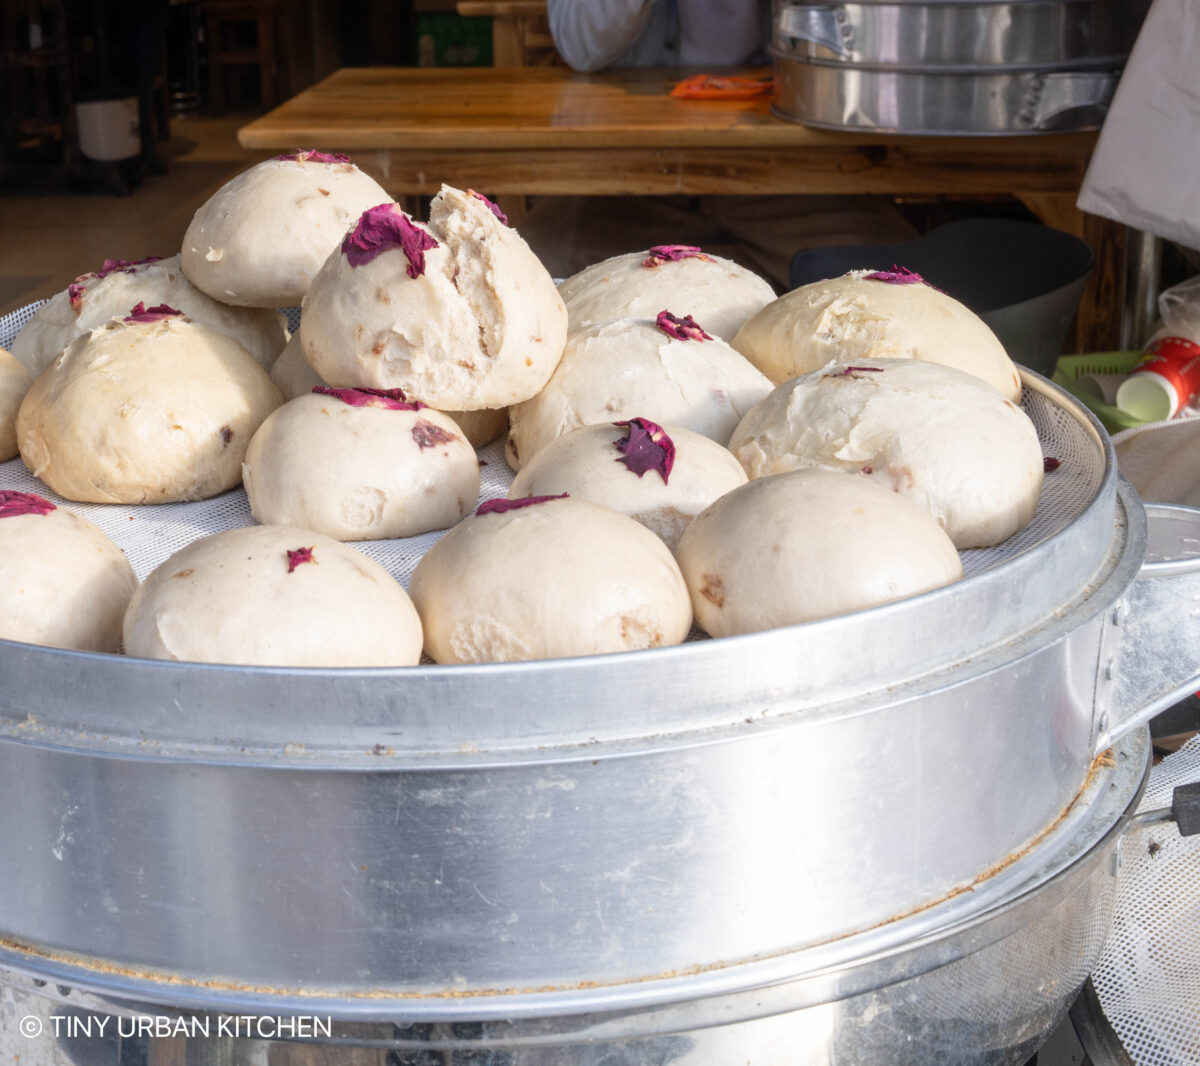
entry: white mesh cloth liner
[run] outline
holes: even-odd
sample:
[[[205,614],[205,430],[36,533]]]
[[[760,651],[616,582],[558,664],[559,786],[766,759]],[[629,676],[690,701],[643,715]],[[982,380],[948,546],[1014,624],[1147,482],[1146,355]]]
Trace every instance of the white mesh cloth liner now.
[[[1200,441],[1200,417],[1186,417],[1137,427],[1124,431],[1113,438],[1121,470],[1129,479],[1143,500],[1200,507],[1200,463],[1196,462]]]
[[[34,492],[91,520],[124,550],[140,581],[174,552],[200,536],[254,523],[244,491],[239,487],[207,501],[139,506],[80,504],[63,500],[30,475],[19,458],[0,464],[0,489]],[[1071,523],[1095,497],[1103,476],[1103,455],[1091,437],[1069,413],[1041,395],[1029,394],[1023,406],[1037,428],[1044,454],[1062,461],[1060,468],[1046,475],[1037,513],[1029,526],[996,548],[966,550],[962,555],[965,576],[978,573],[1030,549]],[[353,542],[353,546],[381,564],[407,587],[412,571],[423,553],[443,534],[436,532],[405,539]],[[513,476],[504,459],[502,441],[481,450],[481,500],[506,496]],[[17,332],[41,305],[36,303],[0,318],[0,347],[9,348]],[[292,330],[299,322],[299,308],[286,311]]]
[[[1121,843],[1121,863],[1113,924],[1092,980],[1105,1015],[1127,1053],[1140,1066],[1196,1066],[1200,1061],[1200,835],[1181,839],[1173,822],[1152,824],[1129,831]],[[1144,811],[1170,806],[1173,787],[1200,779],[1200,739],[1199,735],[1154,768],[1139,810]]]

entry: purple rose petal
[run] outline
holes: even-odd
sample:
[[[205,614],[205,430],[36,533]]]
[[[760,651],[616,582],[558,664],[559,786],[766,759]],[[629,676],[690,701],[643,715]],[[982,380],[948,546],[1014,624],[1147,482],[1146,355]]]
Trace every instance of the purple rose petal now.
[[[696,323],[690,314],[681,319],[665,310],[658,314],[656,321],[658,328],[669,336],[681,340],[694,340],[703,341],[714,339]]]
[[[316,386],[311,389],[313,393],[332,396],[351,406],[358,407],[374,407],[392,410],[400,410],[417,411],[427,406],[419,402],[408,402],[402,389],[346,388],[338,388],[326,386]]]
[[[877,271],[863,276],[863,280],[872,280],[892,284],[906,285],[911,284],[921,284],[945,295],[944,291],[931,284],[918,273],[899,266],[894,265],[890,271]]]
[[[699,258],[710,262],[712,258],[701,251],[700,247],[684,245],[660,245],[650,247],[648,256],[642,263],[643,267],[652,268],[660,266],[668,262],[674,262],[689,258]]]
[[[293,550],[286,550],[286,554],[288,559],[288,574],[292,573],[298,566],[307,563],[316,563],[313,552],[313,547],[304,547]]]
[[[131,313],[123,320],[127,322],[149,323],[156,322],[171,317],[182,316],[184,312],[171,308],[165,304],[147,309],[143,302],[139,302],[131,311]]]
[[[894,265],[891,271],[876,271],[864,276],[864,280],[871,280],[894,284],[925,284],[923,277],[916,272]]]
[[[879,368],[862,366],[847,366],[839,371],[823,375],[823,378],[853,377],[857,374],[862,373],[872,373],[883,372],[883,368]]]
[[[617,421],[614,425],[627,428],[627,435],[613,442],[618,451],[623,454],[614,461],[622,463],[640,478],[648,471],[653,470],[659,474],[663,482],[667,483],[675,458],[675,446],[671,438],[661,426],[642,418],[634,418],[626,421]]]
[[[444,444],[450,443],[458,439],[455,435],[432,423],[424,420],[418,420],[411,429],[411,434],[418,447],[422,450]]]
[[[340,153],[331,154],[315,150],[297,150],[292,153],[279,155],[274,158],[280,161],[289,161],[312,162],[328,164],[351,163],[350,156]]]
[[[56,505],[38,495],[14,490],[0,490],[0,519],[31,514],[42,515],[48,514],[56,509]]]
[[[508,218],[500,209],[497,205],[486,196],[472,189],[467,189],[468,194],[482,201],[499,221],[507,226]]]
[[[354,230],[344,238],[341,248],[352,267],[365,265],[390,248],[400,247],[408,260],[407,275],[414,279],[423,275],[425,267],[424,252],[437,247],[439,243],[425,231],[417,226],[393,204],[384,204],[367,210],[360,218]]]
[[[485,501],[479,505],[475,512],[476,516],[497,513],[503,513],[557,499],[567,498],[569,494],[563,493],[558,495],[531,496],[514,499],[499,498]]]
[[[161,261],[162,257],[152,256],[136,261],[129,261],[117,259],[105,259],[100,271],[87,273],[76,278],[67,288],[70,305],[78,314],[86,287],[85,282],[102,279],[115,272],[132,272],[139,266],[153,262]]]

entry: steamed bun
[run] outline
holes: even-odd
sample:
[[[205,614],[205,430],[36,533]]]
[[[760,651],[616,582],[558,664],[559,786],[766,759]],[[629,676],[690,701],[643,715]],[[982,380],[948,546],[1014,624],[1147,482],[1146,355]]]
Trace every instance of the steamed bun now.
[[[423,622],[426,652],[438,663],[516,661],[619,652],[681,643],[689,631],[692,611],[679,569],[664,543],[641,524],[610,509],[578,498],[536,498],[513,501],[490,501],[443,536],[419,561],[408,588]]]
[[[137,657],[198,662],[310,667],[414,666],[420,659],[421,631],[419,619],[403,587],[380,565],[353,548],[309,530],[276,526],[247,526],[201,537],[172,555],[148,576],[131,600],[123,622],[125,653]]]
[[[1021,388],[1016,368],[992,330],[962,303],[927,284],[916,274],[901,270],[878,272],[858,270],[839,277],[797,287],[766,306],[739,329],[731,344],[777,384],[835,361],[850,364],[869,358],[909,358],[944,364],[977,376],[1011,400],[1019,400]]]
[[[930,511],[959,549],[999,544],[1029,523],[1037,508],[1045,464],[1036,429],[1027,414],[980,379],[947,366],[915,360],[866,359],[852,365],[834,364],[784,383],[753,408],[740,423],[729,445],[752,479],[804,467],[842,470],[871,478]]]
[[[35,494],[0,490],[0,639],[85,651],[114,653],[120,650],[122,617],[138,582],[124,553],[98,528],[86,519]]]
[[[566,334],[566,312],[552,279],[522,238],[499,219],[485,198],[445,186],[432,203],[428,225],[418,224],[392,203],[370,209],[318,272],[303,304],[301,335],[307,361],[323,380],[342,386],[399,389],[440,410],[498,409],[535,395],[548,380],[560,358]]]
[[[288,340],[286,322],[282,314],[274,310],[233,307],[215,300],[190,283],[181,269],[179,254],[168,258],[152,258],[136,262],[106,260],[101,270],[79,276],[70,286],[44,303],[13,340],[12,353],[35,373],[40,373],[72,340],[106,324],[110,319],[128,314],[139,302],[146,307],[169,306],[237,341],[265,368],[269,368]]]
[[[562,282],[558,289],[567,307],[570,332],[622,318],[653,318],[664,308],[697,316],[712,335],[729,342],[743,323],[776,298],[771,284],[733,261],[707,253],[694,246],[672,245],[616,256],[591,265]]]
[[[271,308],[298,306],[317,272],[356,220],[365,210],[391,199],[381,186],[351,162],[349,157],[305,150],[266,160],[233,177],[196,211],[184,236],[181,259],[182,270],[191,283],[218,301],[241,306]]]
[[[690,592],[697,623],[712,637],[754,632],[855,611],[895,601],[954,582],[963,575],[959,556],[948,536],[926,511],[868,478],[840,471],[800,470],[758,479],[721,497],[694,520],[682,536],[675,552]]]
[[[75,340],[33,383],[18,412],[17,432],[22,460],[34,475],[66,499],[97,503],[160,503],[209,498],[239,484],[245,450],[261,422],[282,402],[279,390],[243,347],[225,335],[166,308],[165,313],[145,312],[116,320]]]
[[[626,319],[588,327],[570,335],[559,366],[546,386],[537,396],[512,408],[506,460],[517,471],[543,447],[569,430],[588,424],[638,417],[698,432],[724,446],[743,415],[771,391],[771,381],[724,342],[703,332],[694,321],[685,329],[673,324],[680,320],[664,311],[669,319],[649,320]]]

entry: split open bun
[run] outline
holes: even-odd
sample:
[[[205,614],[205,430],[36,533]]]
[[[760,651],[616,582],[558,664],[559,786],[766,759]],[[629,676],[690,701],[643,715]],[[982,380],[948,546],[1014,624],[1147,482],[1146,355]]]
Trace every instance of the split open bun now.
[[[381,566],[353,548],[309,530],[275,526],[250,526],[213,534],[191,542],[156,568],[134,594],[124,620],[125,653],[137,657],[199,662],[283,666],[414,666],[420,659],[421,637],[420,621],[403,587]]]
[[[0,490],[0,638],[67,649],[111,653],[120,650],[122,617],[137,585],[135,574],[123,552],[95,525],[75,513],[33,494]]]
[[[118,319],[74,341],[29,389],[18,412],[17,435],[22,459],[29,470],[65,499],[99,503],[159,503],[210,498],[240,483],[242,461],[251,438],[267,415],[281,403],[281,396],[264,369],[240,345],[225,335],[185,317],[147,315],[148,320]]]
[[[608,508],[583,500],[560,498],[491,502],[445,534],[418,563],[408,589],[424,623],[425,651],[440,664],[529,660],[619,652],[681,643],[691,627],[691,608],[680,571],[665,544],[641,524]]]
[[[190,283],[181,269],[179,254],[168,258],[133,262],[106,260],[101,270],[79,276],[70,286],[43,304],[15,337],[11,352],[35,373],[39,373],[73,340],[106,324],[110,319],[127,315],[139,302],[145,307],[169,306],[237,341],[267,370],[288,341],[286,319],[276,310],[233,307],[214,299]]]
[[[363,211],[390,199],[382,187],[344,156],[303,150],[266,160],[238,174],[214,193],[195,213],[183,239],[181,267],[191,282],[216,300],[240,306],[272,308],[298,306],[319,269]]]
[[[16,419],[21,402],[34,380],[34,375],[26,366],[4,349],[0,347],[0,463],[14,458],[18,453],[16,430]]]
[[[264,524],[300,526],[343,541],[408,537],[453,525],[473,510],[479,495],[479,465],[475,450],[455,422],[445,414],[388,396],[353,390],[327,390],[300,396],[277,409],[263,422],[251,441],[242,468],[243,480],[254,518]]]
[[[963,304],[906,271],[859,271],[798,287],[769,304],[741,327],[731,344],[777,384],[818,369],[833,361],[851,364],[870,358],[908,358],[944,364],[977,376],[1011,400],[1019,400],[1021,388],[1016,368],[992,330]]]
[[[711,334],[729,342],[744,322],[776,298],[771,284],[737,263],[690,246],[676,245],[619,255],[591,265],[562,282],[558,289],[567,307],[570,332],[622,318],[654,318],[664,307],[696,316]]]
[[[307,361],[323,380],[346,386],[399,389],[440,410],[498,409],[535,395],[548,380],[560,358],[566,334],[566,311],[549,274],[521,237],[498,217],[488,200],[444,185],[431,206],[428,225],[415,221],[394,204],[384,204],[365,213],[316,275],[302,307],[302,342]]]
[[[758,479],[721,497],[692,521],[682,536],[675,552],[690,592],[696,621],[710,636],[719,637],[759,631],[851,612],[902,599],[958,580],[962,574],[959,556],[948,536],[926,511],[868,478],[833,470],[802,470]]]
[[[707,437],[680,427],[662,427],[638,417],[625,424],[603,423],[577,428],[543,447],[513,479],[509,498],[566,494],[573,498],[589,500],[625,514],[648,528],[673,548],[691,520],[720,496],[747,482],[747,475],[730,451]]]
[[[960,549],[1000,544],[1026,525],[1035,515],[1043,478],[1044,460],[1035,426],[1021,409],[977,377],[944,365],[904,359],[865,359],[853,364],[833,364],[780,385],[744,417],[728,445],[752,479],[806,467],[839,470],[871,478],[929,511]]]
[[[580,426],[635,417],[691,430],[725,445],[743,415],[773,388],[769,379],[721,339],[691,330],[692,337],[666,322],[666,330],[653,319],[626,319],[587,327],[569,336],[560,364],[544,389],[535,398],[512,407],[506,458],[512,469],[518,470],[552,440]]]

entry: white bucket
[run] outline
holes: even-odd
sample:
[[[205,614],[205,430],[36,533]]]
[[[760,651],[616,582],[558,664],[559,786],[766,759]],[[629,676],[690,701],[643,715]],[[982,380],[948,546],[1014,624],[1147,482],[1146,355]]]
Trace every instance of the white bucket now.
[[[79,103],[76,108],[81,153],[91,159],[106,162],[126,159],[139,155],[141,148],[140,129],[137,97]]]

